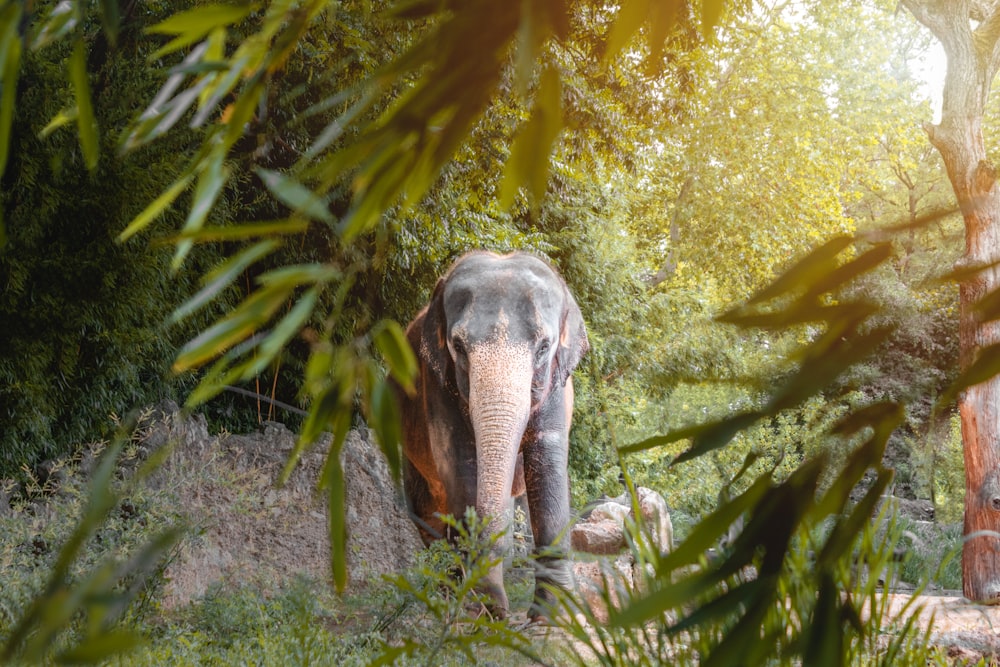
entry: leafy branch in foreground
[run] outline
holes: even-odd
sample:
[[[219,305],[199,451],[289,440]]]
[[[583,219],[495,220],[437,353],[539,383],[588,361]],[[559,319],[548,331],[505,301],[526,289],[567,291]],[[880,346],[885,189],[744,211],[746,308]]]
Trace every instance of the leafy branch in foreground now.
[[[229,385],[259,376],[296,336],[307,335],[313,343],[301,392],[310,412],[289,465],[326,429],[335,434],[320,486],[329,493],[333,576],[338,589],[346,584],[344,481],[338,455],[351,420],[358,407],[376,433],[396,477],[400,473],[399,424],[385,372],[402,387],[411,386],[416,365],[398,326],[383,320],[352,321],[348,297],[362,271],[374,260],[361,247],[391,209],[409,210],[419,202],[472,133],[490,103],[508,85],[530,109],[507,158],[499,199],[509,208],[523,186],[535,204],[546,192],[550,154],[564,124],[562,73],[548,62],[555,43],[569,38],[574,15],[587,4],[553,0],[542,3],[497,3],[489,0],[443,5],[420,1],[399,3],[379,17],[413,29],[399,54],[359,79],[346,73],[359,53],[346,54],[340,88],[314,102],[292,124],[323,118],[324,124],[281,170],[252,164],[253,172],[287,218],[216,227],[208,219],[236,172],[230,161],[235,147],[265,115],[276,83],[299,48],[326,23],[335,23],[346,9],[321,0],[300,3],[270,2],[235,6],[207,5],[180,12],[146,31],[171,38],[154,57],[183,56],[149,106],[123,134],[123,151],[134,150],[162,136],[184,120],[205,133],[200,148],[170,186],[135,218],[119,238],[123,241],[147,229],[191,187],[190,207],[181,233],[175,240],[174,268],[180,268],[196,243],[239,240],[248,243],[228,263],[205,278],[203,290],[178,310],[177,319],[193,312],[274,251],[273,239],[299,233],[309,225],[323,228],[331,237],[331,254],[343,261],[286,266],[262,273],[244,302],[186,345],[174,365],[177,372],[205,369],[186,406],[195,407]],[[708,36],[729,2],[714,0],[695,9],[685,0],[662,3],[632,0],[616,14],[608,37],[607,58],[617,57],[647,25],[651,60],[666,59],[663,44],[697,26]],[[688,40],[687,49],[697,48],[698,40]],[[239,46],[227,48],[239,33]]]
[[[611,612],[609,629],[597,631],[597,641],[589,640],[604,664],[619,664],[617,656],[651,652],[650,664],[687,646],[701,665],[758,664],[772,659],[814,665],[856,664],[864,650],[880,664],[894,664],[904,657],[916,664],[927,664],[927,631],[916,628],[912,617],[894,619],[903,626],[884,646],[876,644],[885,618],[885,590],[876,591],[874,574],[860,584],[853,570],[861,561],[885,561],[886,544],[873,544],[871,522],[894,474],[882,463],[890,434],[903,422],[904,404],[891,401],[877,401],[855,407],[829,430],[830,442],[852,451],[842,465],[834,465],[827,453],[806,461],[780,481],[771,470],[746,483],[742,491],[695,525],[685,541],[669,554],[642,553],[653,571],[642,591]],[[798,367],[755,408],[622,447],[622,455],[688,439],[691,445],[672,462],[675,466],[727,445],[736,434],[827,389],[831,383],[857,363],[871,356],[891,332],[891,328],[871,322],[879,308],[861,298],[851,299],[845,287],[892,257],[891,236],[938,220],[938,213],[897,229],[834,239],[805,256],[747,304],[722,315],[720,319],[744,327],[766,327],[778,330],[812,324],[811,340],[795,358]],[[723,560],[706,564],[704,554],[742,518],[746,522]],[[974,378],[998,372],[987,355],[978,373],[964,373],[945,397],[952,397]],[[568,613],[568,629],[581,639],[587,635]],[[754,464],[752,452],[731,486]],[[590,612],[567,600],[570,611]],[[811,554],[808,567],[802,567],[804,554]],[[851,500],[861,488],[861,500]],[[640,630],[652,623],[655,631]]]
[[[430,565],[418,571],[394,577],[390,580],[403,597],[404,605],[412,607],[421,628],[411,627],[399,643],[384,643],[371,665],[392,665],[403,659],[416,660],[425,665],[450,664],[447,659],[460,656],[472,664],[478,663],[477,652],[479,647],[498,647],[521,654],[536,664],[546,664],[533,646],[530,638],[519,632],[506,621],[493,619],[486,610],[487,597],[478,591],[496,560],[489,555],[496,552],[494,542],[503,539],[503,534],[494,534],[486,539],[481,538],[488,520],[477,518],[474,508],[469,508],[461,521],[450,516],[442,517],[447,527],[456,537],[454,544],[439,540],[428,550]]]

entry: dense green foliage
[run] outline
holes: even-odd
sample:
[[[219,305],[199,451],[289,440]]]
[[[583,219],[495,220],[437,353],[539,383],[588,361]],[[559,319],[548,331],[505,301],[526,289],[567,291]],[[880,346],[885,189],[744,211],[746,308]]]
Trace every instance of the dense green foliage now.
[[[168,256],[158,247],[123,246],[114,240],[128,221],[176,175],[182,154],[196,148],[198,136],[180,132],[167,142],[116,160],[118,134],[132,119],[137,103],[154,95],[162,79],[155,68],[129,65],[129,61],[143,62],[154,50],[141,31],[170,8],[153,6],[126,19],[113,48],[95,26],[85,26],[91,48],[88,61],[94,83],[94,113],[102,129],[99,146],[103,159],[89,172],[72,129],[42,130],[50,120],[74,105],[65,77],[70,45],[62,42],[25,53],[18,90],[19,113],[14,119],[8,164],[0,192],[7,237],[0,259],[0,403],[0,478],[15,475],[21,466],[66,453],[74,445],[112,433],[112,417],[166,398],[182,398],[191,385],[191,380],[170,375],[169,368],[180,343],[209,320],[203,317],[185,329],[169,325],[169,313],[193,291],[195,275],[170,273]],[[192,259],[202,268],[220,260],[220,249],[204,248]],[[221,221],[230,213],[222,206],[212,215]],[[43,12],[55,3],[39,3]],[[224,299],[213,311],[226,307]]]
[[[27,18],[33,34],[60,32],[54,44],[21,52],[0,41],[5,60],[0,126],[16,80],[19,106],[40,114],[17,114],[4,178],[3,329],[1,406],[15,425],[6,468],[71,447],[108,417],[191,383],[188,406],[214,406],[226,385],[246,383],[288,403],[309,405],[297,454],[325,430],[335,437],[319,487],[329,495],[334,581],[346,581],[344,487],[338,451],[353,420],[363,418],[375,429],[392,469],[399,471],[398,427],[388,377],[406,387],[416,366],[397,325],[415,313],[450,260],[471,247],[534,249],[555,261],[584,309],[593,351],[579,371],[571,460],[575,504],[620,491],[619,476],[662,490],[685,524],[688,540],[655,569],[654,596],[637,598],[613,625],[617,633],[656,618],[668,633],[704,627],[706,662],[736,655],[844,661],[877,633],[854,629],[864,594],[848,595],[845,569],[879,494],[891,488],[885,453],[899,463],[898,488],[934,499],[953,518],[958,495],[949,402],[938,403],[954,377],[954,284],[935,281],[959,253],[951,218],[927,214],[947,205],[939,165],[913,135],[927,108],[906,59],[923,51],[913,30],[876,1],[834,8],[825,3],[627,2],[620,8],[592,2],[399,4],[276,0],[255,5],[200,4],[169,17],[110,16],[117,3],[64,3],[80,22],[65,25],[43,11]],[[781,601],[802,571],[805,548],[819,550],[821,561],[805,580],[820,596],[784,618]],[[745,513],[749,529],[717,568],[688,568]],[[38,131],[52,120],[77,124],[38,140]],[[7,2],[3,35],[19,19]],[[735,577],[746,566],[763,574],[751,582]]]

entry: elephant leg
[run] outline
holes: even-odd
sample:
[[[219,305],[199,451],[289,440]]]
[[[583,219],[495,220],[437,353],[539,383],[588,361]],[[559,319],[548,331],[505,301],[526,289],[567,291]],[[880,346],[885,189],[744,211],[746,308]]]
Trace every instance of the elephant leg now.
[[[535,547],[535,586],[534,599],[530,613],[534,617],[545,615],[557,599],[551,589],[556,588],[568,591],[572,590],[572,573],[565,546],[570,514],[568,473],[568,434],[564,429],[554,432],[542,433],[525,445],[524,454],[525,481]]]
[[[503,583],[503,561],[504,545],[509,538],[505,535],[496,543],[485,551],[484,556],[499,561],[485,573],[477,586],[477,590],[487,598],[485,604],[488,611],[494,618],[505,618],[509,612],[509,603]],[[475,507],[478,484],[475,457],[467,457],[463,460],[457,461],[454,473],[448,485],[449,508],[454,517],[463,521],[467,508]],[[484,534],[469,536],[474,540],[492,538]],[[478,517],[481,529],[485,527],[485,517]]]

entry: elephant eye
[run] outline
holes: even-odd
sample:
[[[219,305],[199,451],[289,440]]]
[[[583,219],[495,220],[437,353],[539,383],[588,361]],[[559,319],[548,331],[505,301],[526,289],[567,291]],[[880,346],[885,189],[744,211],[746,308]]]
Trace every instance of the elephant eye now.
[[[466,352],[465,345],[460,339],[456,338],[452,340],[452,348],[456,358],[466,357]]]
[[[543,361],[551,346],[550,340],[546,339],[542,339],[539,343],[535,353],[536,359],[539,362]]]

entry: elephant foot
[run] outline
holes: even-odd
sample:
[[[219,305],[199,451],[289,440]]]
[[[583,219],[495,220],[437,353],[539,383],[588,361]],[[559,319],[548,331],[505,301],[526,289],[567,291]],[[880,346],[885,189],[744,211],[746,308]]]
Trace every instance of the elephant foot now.
[[[573,590],[573,582],[571,568],[569,561],[562,559],[538,558],[535,563],[535,587],[533,599],[528,614],[532,620],[547,622],[563,611],[564,604],[560,598]]]
[[[484,596],[482,603],[485,613],[489,614],[491,618],[499,620],[507,618],[509,614],[509,601],[503,583],[502,566],[498,566],[487,575],[478,587],[479,592]]]

